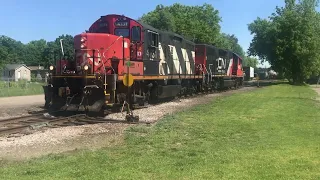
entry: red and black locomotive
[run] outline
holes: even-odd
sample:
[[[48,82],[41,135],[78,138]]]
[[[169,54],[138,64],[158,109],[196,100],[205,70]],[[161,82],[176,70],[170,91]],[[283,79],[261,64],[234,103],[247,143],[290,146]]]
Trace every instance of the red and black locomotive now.
[[[236,53],[205,44],[196,44],[175,33],[158,30],[148,25],[129,18],[122,15],[107,15],[101,17],[95,22],[91,26],[87,32],[75,36],[74,43],[75,57],[73,61],[68,61],[60,60],[54,65],[50,67],[50,83],[45,88],[46,105],[58,109],[63,109],[73,111],[94,111],[98,112],[110,106],[120,105],[128,99],[134,104],[143,104],[154,100],[182,95],[186,95],[204,91],[209,91],[233,87],[237,88],[243,84],[243,80],[242,59]],[[130,77],[128,81],[123,81],[128,73],[132,75],[134,81],[129,91],[126,85],[132,83]]]

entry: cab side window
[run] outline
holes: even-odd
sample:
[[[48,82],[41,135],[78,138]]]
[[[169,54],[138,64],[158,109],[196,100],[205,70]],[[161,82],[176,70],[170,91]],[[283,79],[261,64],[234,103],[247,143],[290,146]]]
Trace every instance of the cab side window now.
[[[134,26],[133,28],[132,26],[131,32],[132,30],[131,34],[132,32],[132,39],[131,37],[132,41],[136,41],[139,42],[141,39],[141,28],[138,26]]]
[[[151,31],[149,31],[148,34],[149,43],[151,47],[158,48],[159,42],[159,34],[155,32]]]

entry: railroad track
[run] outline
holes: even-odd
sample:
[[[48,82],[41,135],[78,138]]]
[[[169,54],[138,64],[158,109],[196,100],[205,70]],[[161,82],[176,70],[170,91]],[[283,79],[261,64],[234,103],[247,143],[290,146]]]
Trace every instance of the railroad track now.
[[[138,121],[132,122],[124,120],[106,119],[103,117],[90,117],[84,114],[80,114],[72,115],[64,117],[58,117],[46,116],[44,115],[45,111],[40,112],[31,114],[26,116],[16,117],[5,119],[0,120],[0,135],[6,135],[19,133],[23,134],[27,133],[31,131],[42,129],[43,127],[52,128],[66,126],[91,124],[104,123],[116,123],[137,124],[150,124],[147,122],[140,122]],[[171,101],[176,101],[181,99],[194,98],[201,96],[228,91],[229,90],[221,90],[223,91],[207,92],[197,93],[192,95],[184,96],[172,99]],[[138,107],[134,108],[134,110],[143,108],[147,108],[153,106],[163,103],[162,101],[157,103],[153,103],[148,105],[144,107]],[[273,82],[267,81],[268,84]],[[60,111],[50,112],[55,113]],[[251,85],[244,85],[247,86],[253,86]],[[165,102],[170,102],[169,100]]]
[[[31,131],[35,131],[40,130],[45,127],[48,128],[54,128],[73,125],[73,126],[80,125],[90,124],[105,123],[114,123],[137,124],[150,124],[147,122],[133,122],[122,120],[109,119],[105,119],[102,117],[89,117],[85,114],[81,114],[73,115],[65,117],[45,117],[44,115],[37,114],[35,115],[31,115],[19,117],[4,119],[0,120],[0,135],[23,134],[27,134],[31,132]]]
[[[4,119],[0,119],[0,136],[6,135],[17,134],[27,134],[33,131],[40,130],[44,128],[54,128],[66,126],[73,126],[90,124],[107,123],[112,123],[135,124],[150,124],[150,122],[143,122],[145,121],[140,122],[136,120],[136,119],[132,121],[111,119],[106,119],[103,117],[90,117],[85,114],[79,114],[67,116],[58,117],[54,117],[48,114],[53,112],[53,114],[58,113],[63,111],[58,111],[50,112],[43,111],[29,115]],[[190,98],[194,98],[200,95],[205,95],[211,93],[200,93],[202,94],[197,94],[176,98],[170,101],[175,101],[181,99]],[[134,110],[146,108],[157,105],[163,103],[162,100],[161,102],[153,103],[146,106],[135,107]],[[126,111],[126,107],[122,110]],[[170,102],[169,100],[165,102]],[[47,114],[47,116],[44,115]]]

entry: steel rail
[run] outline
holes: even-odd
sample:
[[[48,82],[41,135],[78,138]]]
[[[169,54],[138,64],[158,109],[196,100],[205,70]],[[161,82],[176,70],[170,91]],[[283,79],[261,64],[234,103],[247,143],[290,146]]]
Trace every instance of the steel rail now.
[[[47,112],[49,111],[35,113],[30,115],[21,116],[8,118],[4,119],[0,119],[0,125],[4,123],[11,122],[9,123],[13,123],[21,121],[25,119],[30,120],[32,120],[27,118],[34,118],[42,116],[44,116],[45,113],[55,113],[62,112],[62,110],[57,110],[59,111]]]
[[[62,117],[51,120],[49,120],[45,118],[41,118],[37,119],[39,121],[37,122],[33,122],[23,121],[23,123],[28,123],[26,124],[19,125],[12,127],[0,128],[0,134],[9,134],[22,132],[26,130],[35,129],[35,127],[44,125],[46,126],[55,125],[71,120],[69,119],[75,117],[80,116],[84,116],[82,115],[72,115],[74,116]]]
[[[0,128],[0,135],[4,135],[18,133],[22,132],[22,133],[27,130],[33,130],[38,128],[36,127],[50,127],[48,128],[56,127],[60,127],[66,123],[67,122],[69,122],[75,125],[95,124],[102,123],[113,123],[134,124],[152,124],[149,122],[142,122],[138,121],[136,122],[132,122],[124,120],[107,119],[101,118],[96,118],[88,117],[87,115],[83,114],[76,114],[78,115],[73,115],[66,117],[61,117],[54,119],[48,120],[44,118],[40,118],[39,117],[38,122],[33,122],[23,121],[23,123],[27,123],[28,124],[23,124],[12,127]]]
[[[37,115],[33,114],[35,115],[30,115],[15,117],[13,117],[5,119],[0,119],[0,124],[8,122],[14,122],[19,121],[30,118],[41,116],[43,116],[43,114],[35,114]]]

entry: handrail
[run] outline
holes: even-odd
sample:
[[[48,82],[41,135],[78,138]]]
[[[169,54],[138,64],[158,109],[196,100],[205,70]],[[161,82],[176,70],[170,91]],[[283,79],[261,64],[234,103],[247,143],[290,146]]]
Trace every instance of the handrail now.
[[[209,67],[210,73],[210,77],[212,74],[212,72],[210,68]],[[204,67],[206,71],[207,73],[208,71],[206,67],[205,65]],[[208,78],[207,82],[209,82],[210,78],[209,80],[209,75]],[[209,64],[209,66],[211,65],[213,64]]]

